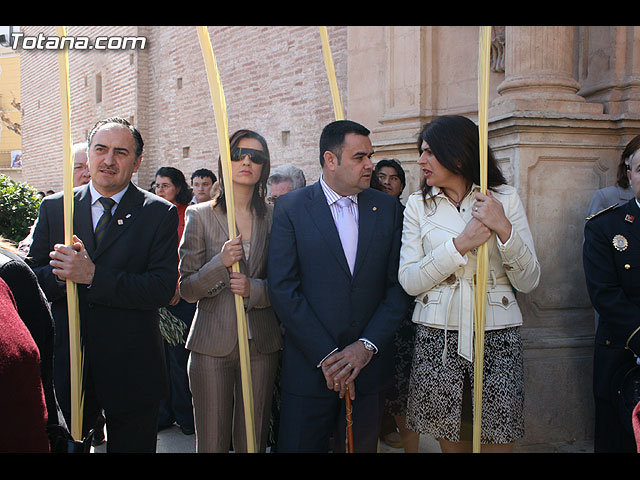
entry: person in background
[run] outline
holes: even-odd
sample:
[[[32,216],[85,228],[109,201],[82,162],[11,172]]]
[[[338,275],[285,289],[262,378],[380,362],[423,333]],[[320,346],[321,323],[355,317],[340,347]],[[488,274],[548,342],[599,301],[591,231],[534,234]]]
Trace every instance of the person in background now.
[[[165,352],[169,377],[169,396],[162,401],[160,408],[158,425],[159,429],[169,428],[174,422],[178,423],[182,432],[186,435],[192,435],[195,431],[194,427],[192,402],[187,373],[187,365],[189,353],[185,348],[183,343],[172,345],[165,340]],[[158,169],[155,175],[154,184],[155,193],[176,206],[179,218],[178,229],[178,241],[181,241],[185,224],[185,212],[193,196],[192,190],[186,182],[184,174],[175,167],[166,166]],[[197,304],[188,302],[180,297],[177,283],[174,295],[166,309],[186,325],[185,332],[190,328]]]
[[[87,143],[74,144],[72,147],[73,165],[73,188],[89,183],[91,177],[88,166]]]
[[[626,146],[621,155],[617,170],[617,176],[615,184],[595,191],[593,195],[588,209],[587,216],[590,216],[614,204],[623,204],[634,198],[634,192],[630,185],[627,174],[630,157],[640,148],[640,134],[631,140]]]
[[[54,322],[47,299],[39,285],[36,276],[20,255],[14,244],[0,236],[0,277],[8,285],[12,292],[17,312],[30,333],[39,351],[41,380],[46,405],[47,417],[47,433],[49,437],[51,452],[65,452],[67,448],[67,440],[70,436],[63,416],[58,405],[53,378],[54,332]]]
[[[617,179],[615,184],[595,191],[589,206],[587,214],[588,219],[605,209],[615,205],[621,205],[634,198],[634,192],[630,185],[627,174],[630,158],[640,147],[640,134],[631,140],[626,146],[621,155],[617,170]],[[594,311],[594,318],[596,330],[598,325],[599,315],[597,311]]]
[[[406,427],[406,410],[409,378],[411,371],[415,333],[415,326],[411,320],[415,303],[411,303],[400,327],[396,333],[394,340],[396,351],[394,384],[387,395],[381,433],[382,441],[395,448],[402,447],[406,453],[417,453],[419,445],[419,435]],[[406,185],[406,178],[404,170],[396,159],[384,159],[376,163],[371,181],[371,187],[393,196],[400,202],[400,197]],[[395,438],[399,436],[399,440]]]
[[[294,190],[302,188],[306,186],[306,180],[302,170],[290,164],[286,164],[275,168],[271,172],[267,183],[268,191],[267,202],[273,204],[278,197]]]
[[[213,192],[217,179],[216,175],[210,170],[205,168],[201,168],[193,172],[191,176],[191,184],[193,191],[193,197],[190,203],[193,204],[205,202],[211,200],[214,196]]]
[[[90,180],[90,174],[87,163],[88,159],[87,154],[87,144],[86,143],[75,144],[72,146],[73,164],[73,188],[88,184]],[[35,222],[34,222],[27,237],[18,243],[18,249],[21,254],[27,255],[32,241],[33,230],[35,226]],[[44,193],[40,198],[44,198]],[[41,191],[37,193],[40,195]]]
[[[47,411],[41,378],[40,359],[38,348],[29,331],[19,316],[13,295],[5,281],[0,278],[0,392],[0,421],[2,425],[0,429],[0,453],[50,453],[50,446],[46,431]]]
[[[231,175],[235,219],[238,233],[230,238],[222,166],[219,161],[220,194],[211,201],[191,206],[187,209],[185,230],[180,248],[180,295],[188,301],[197,302],[198,306],[185,346],[191,351],[188,370],[194,408],[197,452],[228,452],[231,441],[235,452],[246,452],[247,448],[236,308],[236,296],[242,297],[246,314],[252,381],[256,444],[258,452],[265,452],[266,446],[274,382],[282,341],[280,328],[267,292],[267,257],[273,208],[265,202],[267,180],[270,167],[268,144],[260,134],[249,130],[238,130],[230,137]],[[238,262],[239,272],[231,271]]]
[[[439,440],[442,452],[472,452],[472,399],[474,371],[474,279],[477,261],[477,248],[486,242],[489,254],[483,374],[481,452],[513,452],[514,441],[524,435],[524,382],[523,349],[520,331],[522,316],[515,297],[515,291],[529,293],[539,284],[540,270],[524,208],[515,188],[507,185],[490,148],[488,152],[488,187],[486,196],[480,192],[478,126],[464,116],[442,116],[423,126],[419,138],[419,164],[423,177],[421,190],[410,195],[406,203],[398,278],[407,293],[417,298],[412,321],[417,324],[407,411],[407,427],[419,433],[431,435]]]

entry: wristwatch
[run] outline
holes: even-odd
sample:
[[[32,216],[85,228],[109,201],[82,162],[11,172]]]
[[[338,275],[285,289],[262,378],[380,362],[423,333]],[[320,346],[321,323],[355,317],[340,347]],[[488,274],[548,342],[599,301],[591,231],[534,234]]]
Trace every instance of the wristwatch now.
[[[371,351],[375,353],[377,349],[376,348],[374,344],[369,341],[365,339],[360,339],[360,340],[363,344],[366,350]]]

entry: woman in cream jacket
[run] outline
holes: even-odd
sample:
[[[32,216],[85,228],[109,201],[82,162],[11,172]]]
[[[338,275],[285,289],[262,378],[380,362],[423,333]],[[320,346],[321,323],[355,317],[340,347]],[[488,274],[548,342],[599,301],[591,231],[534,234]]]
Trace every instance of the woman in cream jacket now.
[[[514,440],[521,437],[524,431],[523,413],[524,389],[520,327],[522,320],[515,292],[531,292],[538,284],[540,271],[524,209],[515,189],[507,185],[490,150],[487,195],[480,194],[478,128],[470,119],[458,116],[438,117],[423,128],[418,145],[421,155],[418,161],[424,178],[421,191],[411,194],[406,204],[398,280],[409,295],[417,297],[413,320],[417,325],[416,348],[413,362],[408,403],[407,426],[416,431],[430,434],[439,440],[443,452],[471,451],[471,398],[473,375],[473,294],[478,246],[487,242],[489,254],[483,393],[482,451],[512,451]]]

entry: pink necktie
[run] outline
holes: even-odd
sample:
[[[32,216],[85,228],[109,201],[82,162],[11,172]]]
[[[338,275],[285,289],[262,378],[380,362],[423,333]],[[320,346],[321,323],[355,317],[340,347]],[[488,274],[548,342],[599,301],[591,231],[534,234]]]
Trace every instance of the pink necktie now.
[[[353,274],[357,250],[358,234],[358,227],[354,215],[351,210],[352,200],[347,197],[343,197],[337,201],[339,207],[336,222],[338,231],[346,258],[351,272]]]

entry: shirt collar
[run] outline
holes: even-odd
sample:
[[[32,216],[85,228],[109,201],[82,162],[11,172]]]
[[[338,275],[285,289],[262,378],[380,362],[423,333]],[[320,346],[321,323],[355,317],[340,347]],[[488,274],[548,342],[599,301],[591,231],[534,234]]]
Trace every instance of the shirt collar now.
[[[441,196],[446,199],[446,196],[440,187],[436,186],[431,187],[431,192],[435,198],[435,196]],[[471,188],[469,192],[470,193],[482,190],[480,186],[474,183]]]
[[[328,204],[331,205],[339,200],[343,196],[334,191],[324,180],[322,174],[320,178],[320,183],[323,191],[326,197]],[[358,195],[354,194],[346,197],[351,199],[355,204],[358,204]]]
[[[91,205],[95,204],[100,198],[104,196],[98,192],[93,185],[92,181],[89,182],[89,187],[91,195]],[[118,205],[121,200],[129,186],[128,184],[124,189],[108,198],[113,199]]]

